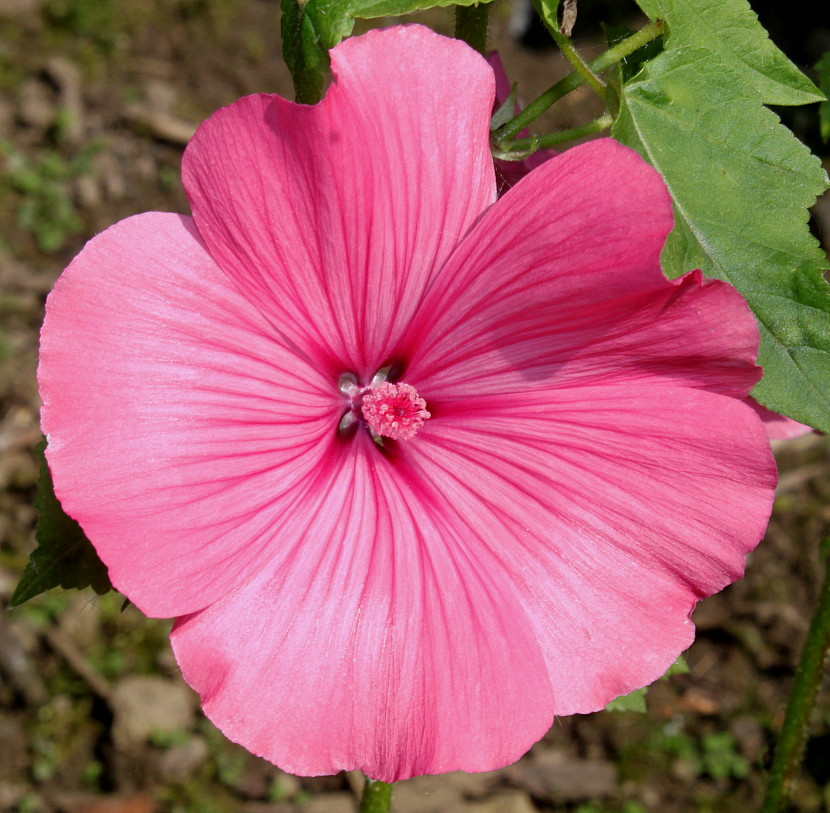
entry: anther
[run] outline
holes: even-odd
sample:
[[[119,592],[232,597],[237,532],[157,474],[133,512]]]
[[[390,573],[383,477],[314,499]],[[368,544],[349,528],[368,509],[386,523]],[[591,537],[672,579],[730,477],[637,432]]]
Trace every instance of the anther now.
[[[381,383],[373,384],[363,392],[361,408],[363,417],[374,437],[386,437],[396,440],[411,440],[423,424],[431,415],[426,409],[426,401],[418,395],[414,387],[403,383],[394,384],[385,381]]]

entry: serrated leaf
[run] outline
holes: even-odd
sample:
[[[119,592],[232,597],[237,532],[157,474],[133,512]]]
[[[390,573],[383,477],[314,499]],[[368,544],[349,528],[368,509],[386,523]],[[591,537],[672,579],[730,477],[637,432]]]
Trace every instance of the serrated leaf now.
[[[644,713],[647,711],[646,704],[646,699],[647,687],[636,690],[627,695],[616,698],[607,705],[605,710],[613,712],[629,712]]]
[[[820,130],[823,141],[827,142],[830,138],[830,51],[828,51],[816,65],[815,68],[819,77],[819,88],[826,98],[821,104],[819,109],[820,121]]]
[[[647,686],[615,699],[606,706],[605,710],[615,712],[630,712],[645,713],[647,709],[646,706],[646,698],[648,689],[650,685],[654,685],[655,682]],[[668,669],[662,677],[658,679],[660,681],[665,680],[672,675],[689,673],[689,668],[682,654]]]
[[[669,47],[623,88],[620,113],[612,132],[615,138],[632,147],[661,172],[675,202],[675,225],[661,257],[669,277],[700,267],[706,275],[728,281],[742,293],[758,319],[761,333],[760,363],[766,374],[752,394],[768,408],[820,429],[830,432],[830,292],[822,274],[826,257],[807,228],[807,209],[828,185],[821,163],[762,104],[760,96],[710,50]]]
[[[681,655],[669,668],[661,679],[664,680],[673,675],[678,675],[689,674],[690,670],[684,657]]]
[[[36,535],[38,546],[31,555],[26,568],[9,603],[12,607],[17,606],[47,590],[59,586],[67,589],[91,587],[100,595],[112,589],[105,565],[100,561],[95,550],[76,521],[66,515],[54,493],[52,479],[45,457],[46,442],[42,441],[34,451],[40,465],[37,496],[33,504],[38,515]]]
[[[298,0],[282,0],[282,15],[281,32],[284,58],[293,76],[298,102],[316,102],[320,97],[325,73],[328,68],[328,51],[352,33],[356,19],[374,19],[389,16],[401,16],[433,8],[453,5],[470,6],[493,1],[491,0],[309,0],[303,3]]]
[[[637,0],[639,6],[652,20],[663,19],[668,25],[668,46],[679,50],[688,48],[705,50],[717,56],[719,62],[735,74],[741,83],[756,90],[765,104],[796,105],[819,101],[823,98],[815,86],[773,43],[746,0]]]
[[[560,0],[532,0],[532,3],[540,18],[547,28],[551,31],[559,32],[559,27],[558,12]]]
[[[295,88],[296,101],[303,103],[315,103],[322,94],[325,73],[329,67],[327,51],[321,45],[311,22],[304,13],[303,6],[296,0],[281,0],[281,35],[284,59],[291,73]]]

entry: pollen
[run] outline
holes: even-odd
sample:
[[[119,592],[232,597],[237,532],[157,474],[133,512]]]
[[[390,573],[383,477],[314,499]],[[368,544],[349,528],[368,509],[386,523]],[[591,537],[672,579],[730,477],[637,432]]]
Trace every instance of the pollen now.
[[[423,424],[431,415],[426,409],[426,401],[418,395],[415,388],[407,384],[383,382],[372,386],[363,393],[362,402],[362,411],[363,417],[372,433],[377,436],[386,437],[396,440],[411,440]]]

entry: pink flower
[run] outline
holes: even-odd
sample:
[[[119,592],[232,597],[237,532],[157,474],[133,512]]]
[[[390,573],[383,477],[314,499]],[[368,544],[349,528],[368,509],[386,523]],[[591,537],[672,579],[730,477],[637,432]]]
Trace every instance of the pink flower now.
[[[543,164],[497,201],[487,136],[495,84],[488,64],[466,46],[416,26],[375,31],[340,44],[330,55],[336,81],[318,107],[298,106],[275,96],[251,95],[218,112],[202,125],[185,153],[183,175],[194,217],[152,212],[122,221],[92,240],[61,277],[48,301],[39,375],[57,495],[94,542],[116,586],[149,616],[177,616],[171,642],[185,678],[199,693],[206,713],[229,737],[295,774],[324,774],[355,767],[386,781],[432,772],[489,770],[518,759],[558,716],[601,709],[613,698],[655,680],[692,641],[694,604],[738,578],[768,519],[776,473],[761,422],[742,400],[756,380],[757,326],[733,288],[694,273],[669,283],[660,272],[659,253],[672,223],[670,199],[660,177],[633,152],[608,139],[585,144]]]

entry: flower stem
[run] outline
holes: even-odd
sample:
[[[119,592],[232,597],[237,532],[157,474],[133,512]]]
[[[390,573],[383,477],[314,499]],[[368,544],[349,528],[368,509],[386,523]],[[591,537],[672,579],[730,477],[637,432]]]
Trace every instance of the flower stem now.
[[[488,24],[489,4],[484,2],[466,6],[456,6],[455,13],[455,38],[462,40],[484,56],[486,50],[486,45]]]
[[[500,146],[504,147],[506,151],[520,151],[541,149],[555,146],[590,135],[600,132],[610,127],[613,123],[613,118],[607,114],[589,123],[558,132],[506,142],[501,142]]]
[[[392,784],[366,778],[366,782],[364,788],[359,809],[359,813],[388,813],[390,808],[393,786]]]
[[[583,81],[604,100],[605,96],[605,84],[578,52],[569,37],[550,27],[551,35],[565,57]]]
[[[512,138],[560,99],[584,83],[583,77],[575,72],[565,77],[547,90],[499,129],[496,134],[496,141],[500,142]],[[630,55],[644,45],[660,36],[663,32],[663,21],[656,21],[649,24],[588,63],[588,67],[595,73],[600,73]]]
[[[778,740],[761,813],[777,813],[783,809],[787,801],[791,783],[800,764],[808,731],[809,722],[823,674],[823,665],[830,649],[830,550],[825,556],[825,574],[816,609],[802,651],[793,686],[789,697],[784,720]],[[825,549],[830,548],[830,539],[825,541]]]

